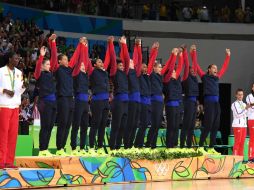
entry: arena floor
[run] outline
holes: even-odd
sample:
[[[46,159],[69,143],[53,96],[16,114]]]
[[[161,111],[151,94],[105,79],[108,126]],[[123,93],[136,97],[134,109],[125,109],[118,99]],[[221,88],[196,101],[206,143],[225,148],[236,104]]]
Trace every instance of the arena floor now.
[[[252,179],[220,179],[216,180],[204,180],[182,181],[178,181],[162,182],[140,183],[136,183],[116,184],[98,185],[90,186],[72,187],[50,188],[44,189],[47,190],[101,190],[254,190],[254,180]]]

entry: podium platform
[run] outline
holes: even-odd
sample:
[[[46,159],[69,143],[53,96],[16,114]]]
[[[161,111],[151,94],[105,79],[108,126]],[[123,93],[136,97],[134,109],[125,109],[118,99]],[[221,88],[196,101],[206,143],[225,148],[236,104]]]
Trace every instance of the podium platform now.
[[[221,155],[219,156],[211,155],[196,157],[161,161],[141,160],[131,160],[126,158],[110,157],[16,157],[16,163],[20,168],[18,169],[0,170],[0,188],[10,188],[14,189],[21,188],[49,187],[64,186],[74,186],[100,184],[111,183],[134,182],[164,181],[175,180],[187,180],[210,179],[241,178],[254,177],[254,164],[242,164],[243,157],[239,156]]]

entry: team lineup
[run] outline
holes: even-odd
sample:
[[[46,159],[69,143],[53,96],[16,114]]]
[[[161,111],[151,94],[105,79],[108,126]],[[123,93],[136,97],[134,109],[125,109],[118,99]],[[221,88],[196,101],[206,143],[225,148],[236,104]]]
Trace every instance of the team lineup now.
[[[178,134],[180,118],[180,104],[183,100],[184,111],[183,125],[180,136],[180,147],[192,148],[192,137],[196,119],[197,101],[199,94],[198,76],[203,84],[204,106],[204,115],[203,128],[200,139],[198,150],[205,154],[221,154],[214,149],[216,142],[216,134],[220,125],[219,80],[226,73],[230,60],[230,50],[226,48],[226,56],[222,67],[219,71],[214,63],[208,66],[207,71],[203,71],[198,62],[196,45],[191,45],[189,54],[192,61],[192,66],[189,62],[187,47],[183,45],[172,50],[169,57],[164,66],[156,60],[160,44],[156,41],[151,47],[148,66],[142,62],[141,39],[136,39],[131,60],[124,35],[119,39],[120,47],[120,60],[116,56],[114,44],[114,37],[110,36],[107,40],[107,48],[104,61],[97,59],[92,63],[89,57],[88,48],[88,40],[84,37],[80,38],[79,44],[69,62],[66,55],[57,53],[56,35],[52,34],[49,38],[50,58],[46,56],[46,47],[41,47],[39,59],[37,61],[34,75],[39,91],[39,99],[38,106],[40,114],[41,127],[39,137],[39,156],[53,156],[48,149],[51,133],[57,117],[58,126],[56,140],[57,151],[55,155],[62,156],[68,155],[64,150],[70,130],[71,138],[72,155],[76,156],[96,154],[105,154],[103,147],[103,141],[109,113],[111,110],[112,118],[109,145],[111,151],[117,151],[123,144],[125,149],[136,148],[156,148],[158,131],[161,126],[164,108],[167,121],[166,140],[166,148],[173,148],[178,146]],[[4,118],[17,113],[11,113],[3,108],[17,108],[21,100],[17,100],[23,92],[22,73],[15,67],[18,57],[14,54],[10,54],[8,64],[0,69],[1,79],[4,83],[0,86],[2,93],[1,97],[0,122],[5,124],[7,130],[16,124],[4,122]],[[251,143],[254,135],[254,109],[253,105],[254,99],[253,93],[247,96],[247,104],[243,104],[243,90],[238,89],[236,93],[237,100],[232,104],[234,133],[236,138],[233,153],[237,155],[243,155],[243,143],[246,135],[247,119],[248,114]],[[16,141],[16,137],[2,135],[5,141],[0,145],[2,164],[13,166]],[[89,122],[89,108],[92,114],[89,136],[89,151],[84,150]],[[249,143],[249,160],[254,158],[252,148],[254,144]],[[204,149],[204,142],[210,132],[210,143],[208,148]],[[152,125],[148,133],[146,142],[144,142],[145,134],[150,120]],[[77,148],[77,137],[80,129],[80,149]],[[113,96],[110,91],[110,80],[113,85]],[[90,102],[89,89],[92,94]],[[109,102],[111,95],[114,99]],[[14,130],[13,134],[18,133]],[[251,91],[254,92],[254,86]]]

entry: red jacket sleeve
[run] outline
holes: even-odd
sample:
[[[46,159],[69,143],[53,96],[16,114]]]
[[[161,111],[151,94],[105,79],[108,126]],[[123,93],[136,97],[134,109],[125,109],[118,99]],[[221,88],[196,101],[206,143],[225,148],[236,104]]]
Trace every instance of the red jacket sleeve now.
[[[108,44],[110,44],[108,41],[106,53],[104,61],[104,69],[107,70],[110,63],[110,45]]]
[[[79,43],[72,56],[69,62],[68,66],[71,68],[73,68],[75,65],[79,64],[80,52],[81,48],[81,44]]]
[[[174,55],[173,53],[172,53],[164,66],[161,71],[161,75],[164,75],[168,69]]]
[[[76,76],[78,75],[80,71],[82,61],[84,63],[85,69],[87,72],[88,62],[88,58],[89,60],[88,53],[88,47],[82,44],[81,45],[80,43],[78,48],[80,49],[79,52],[80,53],[76,52],[77,53],[79,54],[79,57],[77,61],[76,62],[75,64],[74,60],[75,61],[73,58],[69,63],[69,67],[70,65],[71,64],[74,68],[72,74],[72,76]],[[73,65],[74,63],[74,66]]]
[[[121,47],[120,56],[121,60],[124,65],[125,71],[127,75],[129,71],[129,69],[130,58],[127,46],[127,44],[122,44],[121,42]]]
[[[51,41],[49,42],[51,50],[50,64],[51,68],[50,66],[52,72],[58,71],[57,70],[59,67],[57,55],[57,51],[56,42]]]
[[[179,55],[178,59],[179,61],[178,60],[178,65],[176,71],[176,79],[178,79],[181,73],[183,64],[183,55]]]
[[[135,66],[136,71],[138,78],[141,74],[142,66],[142,51],[141,46],[137,45],[138,47],[137,46],[138,54],[138,61],[136,65]]]
[[[189,68],[190,66],[188,58],[188,54],[186,50],[187,49],[184,49],[183,54],[184,64],[185,62],[184,72],[182,80],[183,81],[187,79],[189,74]]]
[[[195,55],[196,57],[195,53],[196,55],[196,50],[195,50],[190,53],[192,61],[192,69],[193,69],[196,76],[197,72],[197,57],[196,59],[195,57],[196,61],[193,61],[193,56]]]
[[[198,75],[202,78],[205,74],[205,73],[200,67],[197,60],[197,52],[195,51],[193,51],[191,55],[193,64],[194,64],[197,70]]]
[[[178,56],[173,54],[171,60],[168,65],[168,69],[167,73],[164,78],[163,82],[165,83],[169,82],[170,78],[171,80],[173,70],[174,70],[176,59],[177,57]]]
[[[226,57],[224,61],[223,65],[221,69],[218,73],[218,77],[221,78],[225,73],[228,67],[230,60],[230,56],[228,55],[226,55]]]
[[[150,54],[148,66],[148,71],[147,72],[149,76],[153,71],[153,69],[155,62],[156,59],[158,54],[158,48],[152,48]]]
[[[38,60],[37,61],[34,74],[35,79],[38,80],[40,78],[41,72],[41,68],[44,57],[45,56],[40,56]]]
[[[110,53],[110,76],[115,76],[117,70],[117,66],[116,55],[113,42],[111,42],[109,43]]]

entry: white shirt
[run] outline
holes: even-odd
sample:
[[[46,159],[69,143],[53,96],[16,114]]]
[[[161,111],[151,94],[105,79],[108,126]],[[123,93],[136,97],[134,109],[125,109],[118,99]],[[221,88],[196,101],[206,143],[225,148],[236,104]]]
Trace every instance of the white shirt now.
[[[247,115],[246,104],[244,102],[236,100],[231,106],[231,109],[233,113],[233,118],[232,127],[247,127],[247,117],[246,119]]]
[[[16,68],[15,67],[14,72],[11,70],[6,66],[0,68],[0,108],[3,107],[12,109],[17,108],[20,106],[21,102],[21,96],[25,90],[26,89],[22,88],[23,84],[23,79],[22,72]],[[7,94],[3,93],[3,89],[11,90],[12,92],[12,83],[11,79],[13,80],[13,76],[15,73],[14,88],[14,95],[13,97],[9,97]]]
[[[253,106],[249,108],[248,110],[247,117],[248,115],[248,120],[254,120],[254,106]],[[254,102],[254,98],[252,94],[249,94],[246,98],[247,105],[248,104],[253,104]]]

